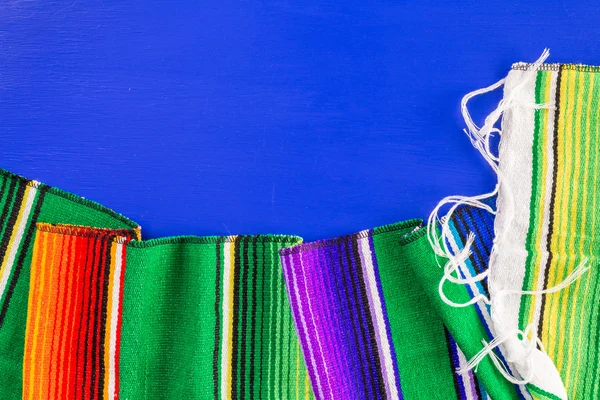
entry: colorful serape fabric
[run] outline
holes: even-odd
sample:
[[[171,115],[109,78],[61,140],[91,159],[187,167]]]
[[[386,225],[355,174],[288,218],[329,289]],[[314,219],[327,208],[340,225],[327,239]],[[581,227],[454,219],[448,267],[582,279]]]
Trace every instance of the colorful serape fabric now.
[[[121,397],[133,399],[167,398],[172,399],[313,399],[313,395],[286,294],[278,250],[301,242],[294,236],[261,235],[256,236],[202,237],[184,237],[130,242],[127,248],[127,267],[125,275],[123,324],[121,343]]]
[[[21,398],[23,394],[23,364],[28,307],[33,244],[36,237],[36,222],[60,223],[98,226],[117,229],[127,229],[139,233],[138,225],[131,221],[98,204],[34,181],[29,180],[0,169],[0,343],[0,398],[15,399]]]
[[[124,273],[125,269],[125,246],[135,232],[122,230],[95,230],[70,226],[55,226],[39,223],[34,246],[30,274],[31,278],[23,366],[23,399],[115,399],[119,391],[119,358]]]
[[[476,355],[483,347],[482,340],[489,342],[494,338],[489,306],[482,301],[478,302],[472,306],[457,308],[448,305],[442,301],[438,291],[443,272],[441,266],[446,260],[437,259],[428,240],[426,228],[420,228],[400,238],[399,263],[413,274],[416,284],[420,285],[421,294],[428,298],[433,309],[442,321],[458,345],[463,351],[466,358],[461,364],[461,368],[466,366],[466,361]],[[469,206],[459,206],[452,215],[449,226],[453,234],[450,245],[454,248],[460,249],[465,246],[469,233],[474,232],[474,241],[471,247],[471,255],[460,270],[462,278],[472,277],[486,270],[488,266],[494,235],[493,229],[494,215],[480,209]],[[476,374],[480,383],[493,400],[525,399],[540,398],[532,396],[530,389],[520,385],[513,385],[502,376],[489,358],[484,358],[478,366]],[[444,284],[444,292],[453,302],[466,303],[478,295],[488,293],[487,283],[483,281],[469,285],[463,285],[448,283]],[[486,200],[487,205],[494,206],[495,198]]]
[[[298,237],[278,235],[211,237],[180,237],[140,241],[138,225],[95,203],[0,170],[0,209],[4,210],[0,222],[0,251],[3,258],[2,273],[8,283],[2,297],[4,309],[0,335],[0,398],[52,399],[134,399],[177,398],[204,399],[269,398],[314,399],[287,298],[278,250],[302,242]],[[74,224],[102,227],[91,228]]]
[[[600,272],[598,268],[597,230],[600,225],[600,214],[596,211],[600,197],[600,81],[599,68],[579,65],[544,64],[531,71],[531,65],[520,63],[514,65],[506,80],[504,97],[517,98],[522,105],[505,112],[500,150],[499,169],[505,180],[499,189],[496,231],[509,233],[498,238],[490,269],[495,289],[537,291],[557,286],[584,263],[593,267],[569,286],[559,291],[542,296],[513,296],[504,303],[502,318],[509,329],[518,328],[522,330],[531,325],[560,374],[569,399],[591,399],[600,397],[600,376],[597,372],[600,365],[600,333],[598,329],[600,310],[597,300],[600,296]],[[536,109],[527,104],[539,104]]]
[[[294,317],[316,397],[320,399],[484,399],[488,397],[480,382],[472,373],[457,375],[454,370],[466,363],[465,357],[445,328],[416,280],[411,266],[403,262],[401,238],[422,226],[422,221],[412,220],[333,239],[305,244],[282,250],[281,255],[285,278]]]

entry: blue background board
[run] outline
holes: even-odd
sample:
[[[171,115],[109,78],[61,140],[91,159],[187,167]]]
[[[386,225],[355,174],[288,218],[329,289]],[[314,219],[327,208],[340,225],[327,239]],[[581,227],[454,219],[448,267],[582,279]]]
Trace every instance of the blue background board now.
[[[327,1],[318,3],[283,1],[262,2],[204,1],[42,1],[4,0],[0,5],[0,166],[100,202],[141,223],[146,237],[189,234],[204,235],[239,233],[294,233],[308,240],[329,237],[409,218],[425,217],[443,196],[454,194],[473,195],[494,187],[494,176],[464,134],[459,105],[462,95],[501,79],[514,61],[533,61],[549,46],[552,62],[600,64],[598,32],[599,5],[530,1],[493,3],[476,1],[430,3]],[[499,92],[474,101],[473,110],[480,122],[502,96]]]

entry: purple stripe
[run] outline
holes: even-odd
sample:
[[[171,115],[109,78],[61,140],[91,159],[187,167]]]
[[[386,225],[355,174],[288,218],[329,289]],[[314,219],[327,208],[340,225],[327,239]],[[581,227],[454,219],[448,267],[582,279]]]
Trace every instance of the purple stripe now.
[[[318,389],[320,381],[319,377],[322,372],[318,368],[318,363],[315,362],[315,345],[311,340],[310,326],[312,326],[312,322],[307,318],[311,315],[307,312],[306,306],[303,301],[301,290],[304,286],[304,277],[300,268],[300,259],[299,254],[293,254],[291,258],[287,258],[287,261],[291,261],[290,265],[284,264],[286,269],[289,273],[290,292],[292,300],[292,310],[295,322],[297,327],[309,373],[316,397],[320,399],[324,399],[322,392],[322,384],[320,390]],[[304,318],[306,329],[302,322],[302,318]],[[296,286],[298,289],[298,295],[296,292]]]
[[[322,303],[323,309],[323,320],[327,322],[328,329],[324,334],[327,341],[327,354],[332,356],[332,367],[329,372],[335,382],[336,393],[341,390],[343,393],[351,388],[346,386],[351,382],[348,373],[352,368],[347,363],[348,359],[344,356],[344,352],[338,350],[343,347],[345,333],[343,327],[343,323],[340,319],[339,313],[337,313],[335,307],[337,303],[333,296],[339,290],[332,279],[334,274],[330,267],[332,264],[328,262],[328,258],[324,247],[320,246],[312,251],[320,262],[315,267],[314,276],[321,276],[323,284],[320,294],[324,300]]]
[[[449,352],[450,350],[450,358],[452,362],[453,372],[455,375],[459,393],[460,399],[466,399],[466,394],[463,377],[459,374],[455,372],[461,367],[458,352],[459,351],[456,343],[452,337],[449,333],[447,333]]]
[[[355,346],[355,350],[357,354],[355,368],[359,370],[360,381],[357,382],[365,391],[360,395],[369,398],[373,398],[371,389],[372,383],[370,375],[366,364],[370,363],[371,359],[364,344],[364,338],[361,331],[361,326],[360,309],[357,311],[359,304],[355,294],[356,283],[352,279],[353,277],[350,270],[351,266],[347,261],[348,255],[347,240],[345,239],[340,242],[340,246],[333,249],[338,251],[338,261],[341,258],[340,270],[346,285],[343,298],[346,297],[346,304],[342,304],[341,309],[347,308],[353,336],[353,342],[350,347]]]
[[[332,343],[333,338],[331,334],[333,327],[328,307],[330,303],[322,298],[329,290],[324,280],[319,256],[317,252],[309,250],[300,254],[305,275],[313,312],[313,317],[316,324],[316,331],[318,332],[322,351],[322,358],[316,361],[322,364],[322,374],[320,378],[322,385],[327,381],[327,388],[336,387],[340,382],[344,382],[335,371],[340,371],[340,367],[338,366],[335,348]],[[329,398],[331,392],[325,391],[325,397]]]
[[[385,324],[386,332],[390,349],[394,372],[394,377],[396,382],[396,386],[400,399],[404,399],[404,396],[402,392],[395,348],[392,338],[386,305],[385,298],[383,292],[375,249],[373,236],[372,235],[373,231],[370,229],[368,238],[369,242],[369,246],[372,257],[375,278],[379,295],[381,302],[382,312]]]
[[[365,304],[361,291],[363,286],[365,286],[365,282],[360,280],[360,276],[357,269],[361,269],[360,260],[356,258],[354,253],[355,237],[351,237],[346,242],[347,250],[349,255],[350,269],[352,276],[352,284],[358,307],[358,311],[357,315],[359,319],[358,329],[366,349],[368,363],[366,363],[366,369],[368,373],[369,381],[366,387],[370,390],[374,388],[375,392],[368,398],[382,398],[386,393],[380,393],[380,387],[381,371],[377,370],[374,360],[375,356],[374,352],[378,351],[373,337],[370,337],[370,333],[368,327],[371,322],[370,308],[368,302]]]
[[[478,397],[477,394],[476,382],[473,371],[472,370],[468,372],[468,374],[471,388],[472,398],[475,399]]]
[[[360,374],[361,370],[355,367],[360,363],[359,355],[356,351],[353,328],[351,322],[351,314],[348,308],[348,302],[344,292],[342,267],[339,262],[339,242],[335,245],[322,249],[326,255],[326,269],[329,277],[333,279],[332,293],[335,294],[335,298],[331,305],[331,314],[335,314],[339,316],[340,324],[334,332],[336,340],[334,351],[338,353],[340,358],[344,359],[346,379],[346,385],[341,392],[348,396],[356,392],[362,386]]]

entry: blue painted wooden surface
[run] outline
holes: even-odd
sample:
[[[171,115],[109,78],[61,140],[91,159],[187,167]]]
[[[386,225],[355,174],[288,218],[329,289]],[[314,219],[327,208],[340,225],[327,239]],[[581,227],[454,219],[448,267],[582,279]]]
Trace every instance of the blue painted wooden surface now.
[[[0,6],[0,166],[98,201],[142,223],[146,237],[185,234],[296,233],[309,240],[337,235],[413,217],[426,217],[439,199],[450,194],[474,194],[493,188],[493,176],[463,134],[459,103],[463,94],[501,79],[513,61],[535,61],[545,46],[552,49],[551,61],[600,64],[597,27],[600,5],[564,5],[537,1],[420,3],[329,1],[312,6],[306,2],[161,1],[44,1],[6,0]],[[474,102],[475,115],[482,118],[500,97],[499,93]]]

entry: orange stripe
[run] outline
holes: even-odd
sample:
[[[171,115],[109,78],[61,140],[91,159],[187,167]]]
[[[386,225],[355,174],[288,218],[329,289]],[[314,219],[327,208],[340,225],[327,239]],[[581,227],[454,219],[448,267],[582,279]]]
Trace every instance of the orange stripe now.
[[[41,267],[47,270],[48,279],[44,294],[45,302],[42,304],[45,310],[45,317],[42,317],[43,334],[41,341],[42,350],[40,375],[40,389],[41,395],[37,398],[42,398],[49,392],[50,381],[49,377],[50,367],[52,361],[52,348],[53,334],[56,324],[56,310],[58,279],[63,256],[62,248],[65,237],[53,235],[53,257],[47,259],[47,262]]]
[[[47,288],[48,272],[45,267],[47,260],[53,259],[53,250],[55,247],[55,237],[49,237],[42,249],[42,257],[39,263],[36,267],[39,275],[39,282],[36,286],[39,291],[38,295],[34,301],[37,302],[37,309],[35,315],[35,321],[32,342],[32,364],[30,380],[30,400],[41,398],[40,393],[43,393],[40,386],[40,382],[41,368],[43,368],[43,353],[44,349],[43,342],[44,328],[44,323],[43,319],[45,314],[46,308],[42,305],[47,304]],[[52,240],[53,246],[48,246],[49,240]]]
[[[47,234],[38,230],[36,234],[37,238],[34,242],[31,267],[30,270],[30,287],[28,303],[28,313],[26,326],[24,358],[23,363],[23,399],[29,399],[33,397],[32,388],[29,383],[32,377],[35,356],[33,343],[35,322],[38,309],[38,302],[36,301],[40,296],[38,283],[39,279],[39,273],[38,271],[42,255],[42,249],[46,248],[45,243],[47,240]]]
[[[70,254],[66,252],[71,237],[63,237],[60,248],[59,263],[54,266],[55,276],[54,285],[51,289],[52,301],[48,306],[52,311],[50,319],[48,322],[52,327],[49,340],[50,344],[48,350],[49,354],[48,363],[48,367],[49,373],[44,375],[49,380],[48,397],[54,398],[57,385],[58,371],[63,367],[59,361],[61,357],[60,344],[64,323],[63,307],[65,306],[66,292],[68,288],[68,277],[66,273]]]

